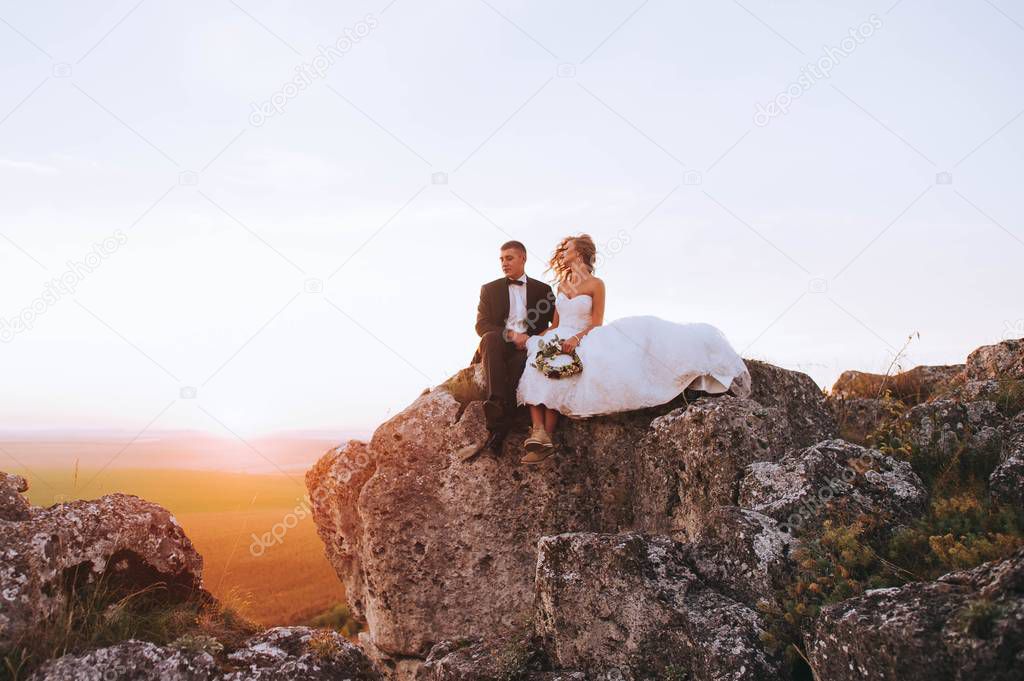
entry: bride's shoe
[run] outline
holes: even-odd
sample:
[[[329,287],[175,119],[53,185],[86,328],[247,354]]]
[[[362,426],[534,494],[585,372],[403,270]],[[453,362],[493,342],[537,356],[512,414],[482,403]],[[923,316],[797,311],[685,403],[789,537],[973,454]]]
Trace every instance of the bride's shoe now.
[[[528,464],[534,464],[539,463],[547,458],[554,451],[554,446],[548,433],[541,427],[537,428],[533,428],[529,437],[525,440],[524,444],[527,454],[521,458],[521,463]]]
[[[533,427],[529,435],[523,443],[527,452],[538,452],[546,449],[550,449],[553,445],[550,437],[543,427]]]

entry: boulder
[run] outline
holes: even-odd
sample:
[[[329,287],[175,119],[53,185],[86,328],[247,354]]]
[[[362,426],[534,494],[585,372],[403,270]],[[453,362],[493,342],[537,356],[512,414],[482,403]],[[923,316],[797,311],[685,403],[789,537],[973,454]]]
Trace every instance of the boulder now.
[[[1024,511],[1024,413],[1020,413],[1008,426],[1000,463],[995,469],[989,479],[989,488],[992,499],[998,503],[1014,506]]]
[[[836,422],[820,387],[807,374],[784,369],[758,360],[745,360],[752,379],[752,392],[749,398],[763,406],[778,408],[787,418],[794,446],[808,446],[821,440],[833,437],[837,434]]]
[[[852,397],[829,397],[829,403],[837,422],[839,436],[843,439],[862,445],[868,445],[870,436],[893,417],[892,411],[893,407],[883,399]]]
[[[425,659],[434,643],[462,638],[483,630],[497,633],[514,630],[532,614],[535,545],[540,536],[568,530],[615,530],[632,525],[635,467],[630,460],[631,445],[640,440],[652,417],[624,416],[565,423],[559,435],[563,450],[542,466],[524,467],[519,462],[525,429],[512,432],[500,458],[484,455],[465,463],[454,454],[462,447],[486,437],[481,403],[476,400],[463,405],[443,386],[420,396],[410,407],[377,429],[367,450],[374,471],[346,478],[333,473],[334,467],[351,465],[331,454],[306,476],[316,521],[333,566],[354,598],[355,611],[366,618],[374,648],[385,656]]]
[[[382,677],[363,651],[340,634],[331,630],[302,627],[278,627],[270,629],[247,640],[242,648],[228,655],[227,660],[236,670],[217,678],[226,681],[275,681],[282,679],[301,681],[326,681],[336,679],[349,679],[353,681],[379,681]]]
[[[47,508],[30,507],[19,494],[27,489],[23,478],[1,474],[0,497],[4,510],[0,523],[0,594],[4,600],[0,613],[0,651],[8,650],[43,627],[46,620],[67,604],[70,586],[94,583],[102,578],[109,589],[125,588],[134,590],[159,584],[166,586],[161,592],[170,600],[183,600],[196,596],[208,597],[201,585],[203,561],[174,517],[165,508],[131,495],[113,494],[94,500],[57,504]]]
[[[620,535],[576,533],[543,538],[538,545],[537,578],[538,630],[554,666],[633,681],[644,679],[686,678],[694,681],[759,679],[764,681],[780,679],[780,665],[763,650],[760,638],[764,628],[758,613],[704,585],[687,563],[685,547],[666,538],[627,533]]]
[[[945,461],[961,452],[974,459],[989,458],[998,458],[1002,445],[1002,429],[1006,420],[993,401],[962,402],[946,399],[918,405],[911,409],[907,416],[910,428],[908,438],[911,444],[918,450],[928,450]]]
[[[760,608],[766,605],[779,607],[776,595],[788,585],[797,566],[792,556],[799,543],[790,533],[783,531],[778,522],[758,512],[725,505],[714,510],[688,550],[688,559],[694,570],[702,580],[730,598],[753,608]]]
[[[838,398],[852,398],[875,399],[881,398],[887,390],[894,399],[898,400],[909,406],[924,402],[936,395],[942,395],[950,389],[952,384],[963,372],[965,364],[940,366],[919,366],[907,371],[891,375],[876,374],[857,371],[845,371],[838,378],[831,391],[832,396]]]
[[[1008,380],[1024,380],[1024,339],[1005,340],[998,344],[980,347],[971,353],[967,359],[964,373],[967,381]]]
[[[649,533],[674,534],[680,539],[692,538],[701,528],[712,510],[719,506],[737,504],[739,483],[747,464],[776,459],[790,446],[792,439],[788,421],[778,408],[765,407],[751,400],[727,396],[713,399],[701,399],[684,409],[678,409],[653,420],[638,448],[640,473],[637,498],[639,527]]]
[[[268,630],[247,640],[240,649],[227,656],[227,663],[221,664],[208,652],[179,645],[160,646],[149,642],[131,640],[79,654],[69,654],[45,663],[29,677],[29,681],[107,681],[113,679],[129,679],[133,681],[274,681],[282,679],[294,681],[329,681],[335,679],[349,679],[353,681],[380,681],[381,677],[360,649],[335,632],[304,627],[281,627]]]
[[[1004,681],[1019,680],[1024,666],[1024,549],[1007,560],[987,563],[972,570],[948,574],[933,582],[914,583],[898,588],[878,589],[823,609],[807,639],[808,656],[817,678],[838,681],[870,679],[898,681],[926,681],[934,679]]]
[[[165,647],[138,640],[131,640],[80,654],[69,654],[45,663],[30,676],[28,681],[104,681],[127,679],[134,681],[209,681],[218,677],[219,670],[213,657],[207,652]]]
[[[484,441],[486,434],[482,409],[482,376],[479,366],[464,369],[440,386],[424,392],[410,406],[379,427],[368,444],[356,443],[328,452],[306,476],[315,521],[333,567],[344,583],[355,613],[368,623],[365,647],[374,660],[398,676],[412,676],[436,643],[480,635],[497,636],[520,630],[533,614],[536,544],[540,537],[568,532],[615,532],[700,526],[700,514],[736,500],[738,477],[748,462],[779,456],[790,444],[816,441],[835,427],[820,390],[809,377],[753,361],[753,371],[763,383],[754,390],[771,406],[730,396],[697,398],[685,394],[660,407],[581,420],[563,419],[555,436],[558,452],[539,467],[519,464],[527,420],[511,431],[500,457],[484,454],[465,462],[456,454],[467,445]]]
[[[311,507],[318,534],[324,544],[327,557],[339,575],[345,575],[346,600],[353,612],[365,613],[366,583],[361,560],[362,544],[362,525],[354,511],[361,489],[376,470],[376,464],[370,449],[364,441],[350,441],[327,452],[306,474],[307,487],[311,497]],[[329,495],[329,499],[321,497]]]
[[[479,638],[442,642],[434,646],[416,676],[416,681],[505,681],[509,679],[518,679],[524,681],[536,681],[559,678],[567,681],[584,678],[580,672],[552,672],[545,670],[548,662],[530,634],[487,640]]]
[[[29,519],[31,511],[31,506],[24,494],[28,489],[28,483],[24,477],[7,473],[0,471],[0,521],[17,521]]]
[[[894,459],[878,451],[836,439],[822,442],[807,448],[790,452],[776,462],[762,462],[749,465],[740,487],[740,506],[760,512],[777,520],[785,531],[798,535],[819,528],[826,518],[841,522],[848,522],[862,515],[870,516],[879,528],[910,521],[926,510],[927,493],[922,482],[908,462]]]

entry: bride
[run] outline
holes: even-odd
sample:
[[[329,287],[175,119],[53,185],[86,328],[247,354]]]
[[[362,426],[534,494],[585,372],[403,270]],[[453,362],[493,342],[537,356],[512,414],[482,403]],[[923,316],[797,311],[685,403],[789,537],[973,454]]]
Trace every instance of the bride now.
[[[745,364],[718,329],[705,323],[678,324],[650,316],[625,317],[604,325],[606,291],[604,282],[593,274],[597,248],[589,235],[562,238],[548,264],[558,283],[553,326],[526,341],[527,363],[517,388],[517,403],[529,405],[533,429],[524,444],[527,452],[521,463],[537,464],[553,452],[551,437],[561,414],[573,417],[586,417],[655,406],[668,402],[688,388],[715,394],[730,390],[741,398],[749,395],[751,379]],[[583,368],[582,373],[551,379],[535,365],[541,346],[559,339],[562,364],[567,363],[574,350]]]

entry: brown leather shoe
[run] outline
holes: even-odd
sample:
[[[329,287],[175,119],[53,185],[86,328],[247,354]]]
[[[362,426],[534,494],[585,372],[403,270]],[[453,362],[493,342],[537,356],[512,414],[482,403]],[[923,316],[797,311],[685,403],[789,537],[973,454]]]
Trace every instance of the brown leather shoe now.
[[[484,452],[490,453],[495,456],[500,456],[506,434],[502,432],[490,432],[486,440],[482,443],[473,443],[462,448],[456,453],[456,457],[463,462],[467,462],[472,460],[478,455]]]
[[[538,450],[530,451],[520,459],[520,463],[528,465],[536,465],[541,463],[554,453],[554,446],[550,446]]]

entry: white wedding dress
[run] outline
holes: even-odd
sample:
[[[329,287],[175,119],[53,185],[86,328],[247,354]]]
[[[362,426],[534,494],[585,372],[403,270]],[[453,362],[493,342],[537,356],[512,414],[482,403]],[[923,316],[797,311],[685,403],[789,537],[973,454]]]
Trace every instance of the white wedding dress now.
[[[714,394],[731,390],[736,396],[745,397],[751,393],[751,378],[744,362],[717,328],[705,323],[679,324],[651,316],[626,317],[596,328],[583,337],[576,351],[583,366],[582,374],[556,379],[548,378],[533,366],[541,341],[547,341],[556,335],[564,341],[590,325],[592,298],[584,293],[571,298],[560,292],[555,296],[560,326],[528,339],[526,365],[517,390],[517,404],[542,404],[567,416],[586,417],[656,406],[670,401],[688,388]]]

